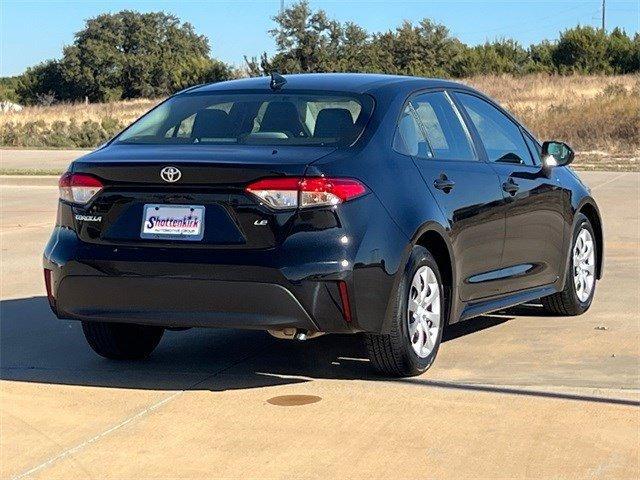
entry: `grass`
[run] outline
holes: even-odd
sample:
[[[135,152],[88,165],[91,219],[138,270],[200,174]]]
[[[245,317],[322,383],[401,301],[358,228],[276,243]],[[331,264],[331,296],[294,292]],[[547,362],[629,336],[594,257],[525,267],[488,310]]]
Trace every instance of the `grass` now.
[[[10,124],[29,122],[42,122],[47,125],[51,125],[57,121],[68,122],[72,120],[80,124],[86,121],[100,122],[104,118],[113,118],[125,124],[129,124],[157,104],[160,100],[139,99],[135,100],[98,104],[59,104],[46,107],[38,106],[25,107],[21,112],[8,112],[0,115],[0,127]]]
[[[540,139],[558,139],[566,141],[580,152],[619,156],[636,157],[640,155],[640,75],[610,76],[558,76],[533,75],[521,77],[499,76],[476,77],[465,81],[497,100],[509,110]]]
[[[557,139],[567,141],[579,152],[576,163],[584,168],[637,169],[640,156],[640,75],[608,76],[562,76],[532,75],[520,77],[491,75],[471,78],[463,81],[488,94],[507,108],[541,139]],[[47,107],[28,107],[19,112],[0,114],[0,147],[57,148],[87,148],[95,146],[111,136],[157,104],[160,100],[141,99],[107,104],[64,104]]]

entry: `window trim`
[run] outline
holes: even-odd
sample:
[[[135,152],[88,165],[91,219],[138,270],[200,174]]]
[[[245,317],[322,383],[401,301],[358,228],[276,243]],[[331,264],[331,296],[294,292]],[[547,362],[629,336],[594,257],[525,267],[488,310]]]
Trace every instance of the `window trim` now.
[[[542,165],[542,161],[541,156],[537,150],[535,152],[531,152],[529,142],[527,142],[527,137],[533,145],[541,146],[540,142],[538,142],[536,138],[527,130],[522,126],[521,131],[525,139],[525,143],[531,154],[533,162],[533,166],[540,168]]]
[[[419,89],[411,92],[405,99],[400,109],[395,121],[394,131],[391,137],[391,149],[398,154],[421,161],[435,161],[465,163],[476,163],[480,161],[488,162],[483,156],[484,148],[481,154],[477,147],[476,142],[464,119],[463,115],[458,106],[448,93],[449,87],[430,87]],[[462,159],[440,158],[435,157],[429,158],[408,155],[395,149],[395,138],[397,133],[400,120],[407,106],[415,98],[424,94],[435,93],[441,92],[448,101],[463,129],[469,142],[474,158],[468,160]],[[433,150],[421,122],[417,121],[418,125],[421,129],[421,132],[433,154]],[[461,91],[467,91],[462,88]]]

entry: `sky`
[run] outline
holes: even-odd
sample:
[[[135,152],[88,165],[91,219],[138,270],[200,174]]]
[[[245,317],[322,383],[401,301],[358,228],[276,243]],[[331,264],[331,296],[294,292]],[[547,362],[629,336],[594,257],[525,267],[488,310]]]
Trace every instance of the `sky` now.
[[[190,22],[198,33],[206,35],[210,40],[212,56],[237,66],[243,65],[243,57],[275,52],[275,44],[267,31],[275,25],[271,19],[280,9],[280,0],[132,0],[128,1],[114,0],[0,0],[0,76],[18,75],[28,67],[48,59],[60,58],[63,46],[73,43],[74,33],[82,29],[85,20],[99,14],[129,9],[143,12],[160,10],[177,15],[181,20]],[[559,32],[576,24],[600,26],[602,0],[465,0],[436,1],[430,0],[310,0],[312,9],[324,9],[333,19],[356,22],[371,32],[393,29],[406,19],[416,22],[426,16],[447,26],[452,34],[471,45],[502,37],[514,38],[526,46],[544,39],[557,39]],[[606,0],[606,25],[608,30],[618,26],[632,34],[640,30],[640,0]],[[293,0],[285,0],[285,6],[293,4]]]

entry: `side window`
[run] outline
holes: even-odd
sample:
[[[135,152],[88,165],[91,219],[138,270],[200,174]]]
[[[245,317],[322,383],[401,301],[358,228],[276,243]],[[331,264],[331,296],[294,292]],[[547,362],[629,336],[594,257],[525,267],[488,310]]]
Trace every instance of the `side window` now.
[[[456,93],[456,97],[460,100],[479,134],[485,148],[489,161],[533,165],[532,159],[520,129],[514,122],[491,104],[473,95]]]
[[[476,158],[469,135],[454,106],[445,93],[440,92],[422,94],[412,99],[411,103],[414,107],[419,123],[425,134],[432,151],[432,156],[437,159],[452,160],[475,160]]]
[[[415,113],[411,104],[407,104],[399,120],[394,137],[393,148],[399,153],[412,156],[428,156],[431,154],[425,139],[417,122]]]

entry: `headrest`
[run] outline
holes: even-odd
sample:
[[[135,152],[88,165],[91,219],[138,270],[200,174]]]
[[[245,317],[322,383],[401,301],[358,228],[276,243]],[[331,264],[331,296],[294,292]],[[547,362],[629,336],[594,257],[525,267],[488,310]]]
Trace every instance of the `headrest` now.
[[[349,110],[344,108],[326,108],[321,110],[318,114],[316,121],[314,133],[314,137],[322,138],[329,137],[340,137],[347,138],[349,137],[354,126],[353,118]]]
[[[302,130],[302,128],[297,108],[294,104],[290,102],[273,101],[268,104],[261,122],[260,131],[265,132],[289,132],[297,136]]]
[[[193,125],[191,137],[196,138],[221,138],[228,137],[231,131],[227,113],[218,109],[203,109],[196,114]]]

